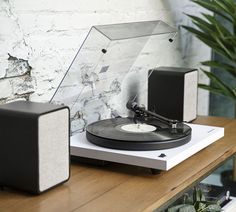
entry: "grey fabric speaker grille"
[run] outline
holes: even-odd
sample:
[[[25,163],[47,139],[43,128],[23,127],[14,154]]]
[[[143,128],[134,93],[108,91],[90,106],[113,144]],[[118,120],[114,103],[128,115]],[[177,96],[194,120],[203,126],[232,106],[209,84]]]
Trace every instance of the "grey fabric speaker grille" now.
[[[197,104],[197,91],[198,77],[198,73],[197,71],[193,71],[185,74],[184,85],[184,106],[183,110],[184,112],[183,116],[183,120],[188,122],[189,121],[193,120],[196,116]]]
[[[68,119],[69,113],[68,109],[63,109],[57,111],[40,116],[38,122],[39,130],[38,128],[39,154],[39,190],[43,191],[55,185],[56,185],[65,180],[69,177],[69,146],[68,141],[69,143],[69,126]]]

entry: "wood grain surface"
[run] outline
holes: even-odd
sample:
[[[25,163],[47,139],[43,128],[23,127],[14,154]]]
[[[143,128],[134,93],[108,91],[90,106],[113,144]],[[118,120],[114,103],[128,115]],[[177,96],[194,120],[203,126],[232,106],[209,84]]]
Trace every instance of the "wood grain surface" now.
[[[36,196],[10,189],[0,190],[0,212],[26,212],[72,212],[86,211],[90,212],[135,211],[152,211],[155,209],[160,208],[179,195],[188,188],[200,181],[227,159],[235,154],[236,150],[236,120],[212,117],[199,117],[194,123],[225,127],[225,136],[223,138],[186,160],[169,171],[164,171],[156,175],[152,175],[149,169],[121,164],[111,163],[105,166],[99,166],[76,163],[72,164],[70,180],[66,183],[40,195]]]

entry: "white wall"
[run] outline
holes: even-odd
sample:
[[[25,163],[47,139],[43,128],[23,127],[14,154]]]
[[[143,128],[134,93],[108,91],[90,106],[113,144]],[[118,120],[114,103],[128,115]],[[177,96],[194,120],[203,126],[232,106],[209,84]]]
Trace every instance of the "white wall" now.
[[[29,0],[0,0],[0,6],[0,102],[4,102],[22,98],[37,101],[48,101],[51,97],[81,44],[92,25],[107,24],[125,22],[154,20],[161,19],[172,25],[185,24],[190,24],[186,17],[182,12],[198,13],[200,9],[188,0],[100,0],[39,0],[35,1]],[[179,38],[180,66],[199,67],[199,61],[210,59],[210,50],[187,33],[182,30]],[[208,95],[199,91],[199,114],[207,114],[208,110]],[[203,80],[202,75],[199,79]]]

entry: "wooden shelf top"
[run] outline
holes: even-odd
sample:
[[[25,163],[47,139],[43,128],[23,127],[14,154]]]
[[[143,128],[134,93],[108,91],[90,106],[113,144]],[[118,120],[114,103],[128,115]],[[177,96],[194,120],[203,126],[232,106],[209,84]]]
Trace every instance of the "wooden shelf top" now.
[[[70,181],[38,196],[34,196],[9,189],[0,191],[0,211],[15,212],[19,211],[36,212],[71,212],[86,211],[90,212],[125,211],[151,211],[164,205],[171,199],[179,195],[185,190],[201,180],[227,159],[235,154],[236,150],[236,120],[212,117],[199,117],[194,123],[202,124],[225,127],[225,136],[221,139],[201,151],[170,170],[156,175],[152,175],[149,169],[121,164],[111,163],[102,167],[77,163],[72,164]]]

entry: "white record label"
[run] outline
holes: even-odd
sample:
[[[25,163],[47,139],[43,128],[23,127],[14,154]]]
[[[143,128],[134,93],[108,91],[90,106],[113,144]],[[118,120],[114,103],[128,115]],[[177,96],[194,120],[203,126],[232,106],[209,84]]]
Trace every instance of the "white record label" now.
[[[141,133],[143,133],[152,132],[156,130],[156,127],[151,125],[145,124],[129,124],[121,126],[121,129],[128,132]]]

